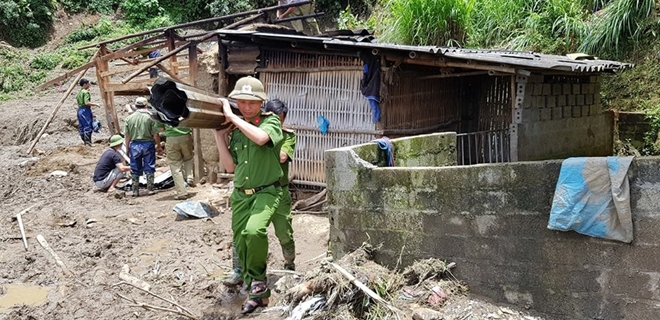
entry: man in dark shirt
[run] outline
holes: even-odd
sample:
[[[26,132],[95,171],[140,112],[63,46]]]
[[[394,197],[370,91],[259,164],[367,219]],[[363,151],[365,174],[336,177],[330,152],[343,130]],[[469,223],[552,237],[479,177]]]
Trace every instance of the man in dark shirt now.
[[[118,151],[121,148],[124,138],[119,135],[113,135],[110,139],[110,148],[103,153],[95,168],[93,180],[98,189],[104,191],[113,192],[120,179],[124,177],[126,171],[130,171],[130,166],[126,166],[123,161],[121,156]]]

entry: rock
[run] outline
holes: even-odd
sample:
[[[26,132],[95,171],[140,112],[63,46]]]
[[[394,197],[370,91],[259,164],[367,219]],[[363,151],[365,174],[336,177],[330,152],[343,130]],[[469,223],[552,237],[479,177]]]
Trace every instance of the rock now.
[[[58,170],[57,170],[50,173],[50,176],[59,177],[64,177],[68,175],[68,173],[64,171]]]
[[[29,164],[30,164],[39,160],[39,157],[31,157],[19,163],[19,165],[20,167],[24,167]]]
[[[444,315],[440,312],[431,309],[425,308],[420,308],[413,311],[412,318],[414,320],[442,320]]]

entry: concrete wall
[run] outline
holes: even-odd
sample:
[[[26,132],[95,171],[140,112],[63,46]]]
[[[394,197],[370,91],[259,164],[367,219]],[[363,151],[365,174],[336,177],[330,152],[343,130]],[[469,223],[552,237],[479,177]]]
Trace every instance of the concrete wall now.
[[[600,156],[613,155],[613,117],[611,113],[602,114],[600,90],[601,76],[554,76],[532,75],[517,78],[517,94],[516,113],[514,128],[518,133],[518,143],[514,145],[518,151],[518,161],[557,159],[573,156]]]
[[[443,167],[405,168],[379,168],[361,159],[351,147],[326,151],[329,208],[331,226],[330,237],[333,254],[340,256],[358,247],[364,241],[384,245],[375,258],[380,262],[394,267],[400,254],[404,265],[421,258],[436,257],[457,262],[456,276],[468,283],[473,293],[496,301],[528,307],[551,319],[660,319],[660,201],[660,174],[657,169],[660,165],[660,158],[636,159],[631,170],[631,203],[633,207],[635,239],[632,245],[586,237],[572,232],[551,231],[546,228],[561,161],[525,162],[507,164]]]
[[[543,121],[518,124],[518,161],[529,161],[551,159],[560,159],[578,156],[607,156],[613,154],[613,139],[614,121],[612,112],[604,112],[599,114],[585,117]]]
[[[451,166],[457,164],[456,147],[456,133],[450,132],[448,133],[439,133],[420,135],[402,138],[392,139],[394,160],[395,167],[439,166]],[[368,143],[354,146],[351,148],[361,159],[371,164],[382,167],[386,166],[387,161],[385,153],[379,149],[376,143]]]

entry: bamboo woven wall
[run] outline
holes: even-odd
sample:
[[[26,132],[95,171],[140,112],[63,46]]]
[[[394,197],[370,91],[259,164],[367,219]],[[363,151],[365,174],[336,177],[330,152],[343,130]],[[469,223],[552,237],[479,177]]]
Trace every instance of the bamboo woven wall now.
[[[381,126],[386,129],[403,129],[424,128],[460,120],[460,109],[464,104],[464,78],[429,79],[423,80],[418,79],[422,74],[415,72],[402,72],[394,71],[399,73],[392,84],[387,85],[387,96],[382,105]]]
[[[510,76],[485,76],[480,78],[483,82],[481,88],[483,88],[480,95],[478,119],[478,131],[491,131],[508,129],[512,121],[512,113],[511,80]]]
[[[371,122],[370,109],[367,102],[360,93],[360,81],[362,77],[362,63],[357,57],[333,55],[295,53],[275,51],[264,51],[261,56],[263,68],[259,69],[261,78],[271,99],[276,98],[288,104],[289,110],[285,125],[296,130],[297,144],[291,170],[296,179],[311,182],[325,182],[325,173],[324,150],[367,142],[374,138],[375,125]],[[318,129],[317,119],[322,114],[330,123],[330,132],[325,136]]]

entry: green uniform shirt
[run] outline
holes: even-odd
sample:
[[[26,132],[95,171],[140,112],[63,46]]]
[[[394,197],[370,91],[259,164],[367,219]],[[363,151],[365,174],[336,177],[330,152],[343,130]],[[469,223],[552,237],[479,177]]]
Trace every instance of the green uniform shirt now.
[[[252,124],[256,125],[267,133],[271,140],[263,146],[258,145],[248,138],[241,131],[237,129],[232,132],[231,138],[228,146],[234,162],[236,164],[234,180],[234,186],[240,188],[250,189],[275,183],[282,177],[282,169],[279,162],[279,146],[282,142],[283,137],[279,117],[267,114],[259,116],[252,121]]]
[[[91,101],[91,95],[89,91],[85,89],[81,89],[77,95],[76,96],[76,100],[79,107],[89,107],[85,104]]]
[[[137,110],[133,114],[126,118],[124,130],[125,134],[129,135],[131,141],[154,141],[153,135],[159,132],[160,126],[157,122],[153,120],[147,113]]]
[[[283,176],[280,179],[280,183],[283,187],[289,183],[288,175],[289,171],[289,165],[293,159],[296,141],[296,137],[294,132],[283,128],[283,135],[284,137],[280,151],[286,153],[288,157],[287,161],[283,163],[280,163],[283,172]]]
[[[163,135],[166,137],[174,137],[186,135],[191,133],[193,129],[182,127],[173,127],[169,125],[164,125],[164,130],[165,128]]]

